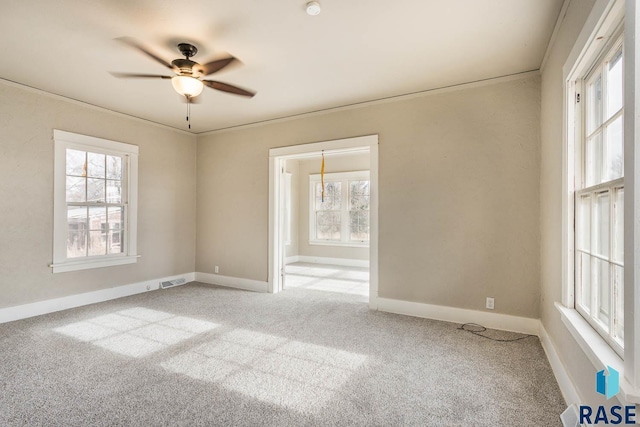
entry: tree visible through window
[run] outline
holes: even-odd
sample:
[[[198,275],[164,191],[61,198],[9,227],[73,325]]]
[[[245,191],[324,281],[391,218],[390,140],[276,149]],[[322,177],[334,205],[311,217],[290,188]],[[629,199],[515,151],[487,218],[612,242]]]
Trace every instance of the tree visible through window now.
[[[67,242],[67,257],[71,258],[98,255],[104,255],[123,252],[122,235],[126,230],[125,223],[125,206],[122,193],[123,169],[123,157],[70,149],[66,149],[66,196],[68,229]]]
[[[137,146],[55,130],[54,135],[56,146],[55,166],[54,239],[54,273],[135,262],[135,225],[137,202],[132,191],[137,187]]]
[[[370,215],[370,186],[368,171],[360,172],[338,173],[325,174],[324,200],[322,196],[322,184],[318,175],[310,175],[310,209],[310,241],[340,244],[368,244],[370,229],[369,223]]]

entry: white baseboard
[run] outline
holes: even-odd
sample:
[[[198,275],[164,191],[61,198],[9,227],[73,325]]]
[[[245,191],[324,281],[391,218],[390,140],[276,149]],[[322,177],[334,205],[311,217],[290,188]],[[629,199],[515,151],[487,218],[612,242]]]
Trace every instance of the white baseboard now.
[[[369,268],[370,264],[369,260],[362,260],[341,258],[321,257],[299,255],[294,257],[290,257],[285,260],[289,263],[289,259],[296,259],[290,262],[300,262],[320,264],[331,265],[345,266],[354,267]]]
[[[293,255],[295,256],[286,257],[285,260],[285,264],[296,263],[294,262],[299,262],[299,255]]]
[[[194,281],[195,277],[194,273],[187,273],[179,275],[156,279],[95,291],[32,303],[0,309],[0,323],[4,323],[82,306],[106,301],[150,291],[158,290],[160,282],[172,280],[180,278],[185,278],[187,283]]]
[[[377,304],[378,310],[393,313],[463,324],[464,323],[476,323],[484,326],[488,328],[521,333],[535,335],[537,336],[539,331],[539,320],[535,319],[502,314],[484,312],[473,310],[451,307],[404,301],[384,298],[377,298]]]
[[[250,279],[239,278],[207,273],[195,272],[195,280],[202,283],[218,285],[227,287],[266,293],[268,290],[268,282],[264,282]]]
[[[571,380],[565,367],[559,357],[554,345],[541,322],[540,324],[539,329],[539,336],[541,343],[551,367],[567,405],[575,404],[580,405],[581,400],[578,392],[575,386]]]

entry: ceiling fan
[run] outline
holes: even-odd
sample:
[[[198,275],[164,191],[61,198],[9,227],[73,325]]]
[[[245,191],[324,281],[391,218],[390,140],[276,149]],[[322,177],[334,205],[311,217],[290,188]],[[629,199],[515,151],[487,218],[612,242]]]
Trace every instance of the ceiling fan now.
[[[204,86],[220,91],[242,96],[253,97],[256,93],[230,84],[218,81],[201,79],[204,77],[218,72],[236,60],[233,56],[212,61],[204,64],[200,64],[190,59],[196,55],[198,50],[194,45],[187,43],[181,43],[177,46],[184,58],[175,59],[170,63],[161,58],[150,51],[135,40],[124,36],[119,40],[138,50],[162,65],[172,70],[176,74],[172,75],[138,74],[134,73],[118,73],[112,72],[111,74],[119,78],[145,78],[170,79],[173,87],[176,92],[185,98],[188,104],[192,103],[194,98],[202,93]],[[186,119],[189,121],[189,114]]]

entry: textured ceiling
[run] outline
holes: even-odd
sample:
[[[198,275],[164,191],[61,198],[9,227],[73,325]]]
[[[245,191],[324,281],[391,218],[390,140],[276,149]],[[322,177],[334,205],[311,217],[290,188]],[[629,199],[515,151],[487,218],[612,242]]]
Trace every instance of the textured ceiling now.
[[[0,24],[6,39],[0,46],[0,78],[12,81],[130,115],[186,130],[185,107],[167,80],[125,80],[113,78],[109,71],[166,74],[169,70],[115,39],[124,36],[134,37],[167,61],[181,57],[175,45],[180,42],[191,42],[200,49],[194,60],[202,63],[231,54],[242,61],[241,65],[228,67],[211,78],[256,91],[257,95],[250,99],[205,89],[198,104],[192,107],[192,131],[198,133],[372,100],[539,69],[563,0],[397,0],[392,2],[379,0],[321,0],[322,13],[314,18],[304,13],[305,0],[274,1],[260,0],[193,0],[188,2],[161,0],[55,0],[0,0]]]

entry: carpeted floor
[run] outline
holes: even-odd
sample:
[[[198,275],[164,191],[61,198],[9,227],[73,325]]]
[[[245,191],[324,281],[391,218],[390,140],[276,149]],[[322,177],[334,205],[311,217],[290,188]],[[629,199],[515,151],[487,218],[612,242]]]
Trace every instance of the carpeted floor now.
[[[550,426],[560,425],[559,414],[566,407],[537,337],[509,343],[494,342],[457,329],[459,325],[370,311],[364,296],[332,293],[295,287],[276,295],[254,293],[194,283],[183,286],[139,295],[44,316],[0,325],[0,425],[88,426],[93,425],[173,426],[224,425],[281,425]],[[516,336],[505,332],[487,331],[500,339]]]

